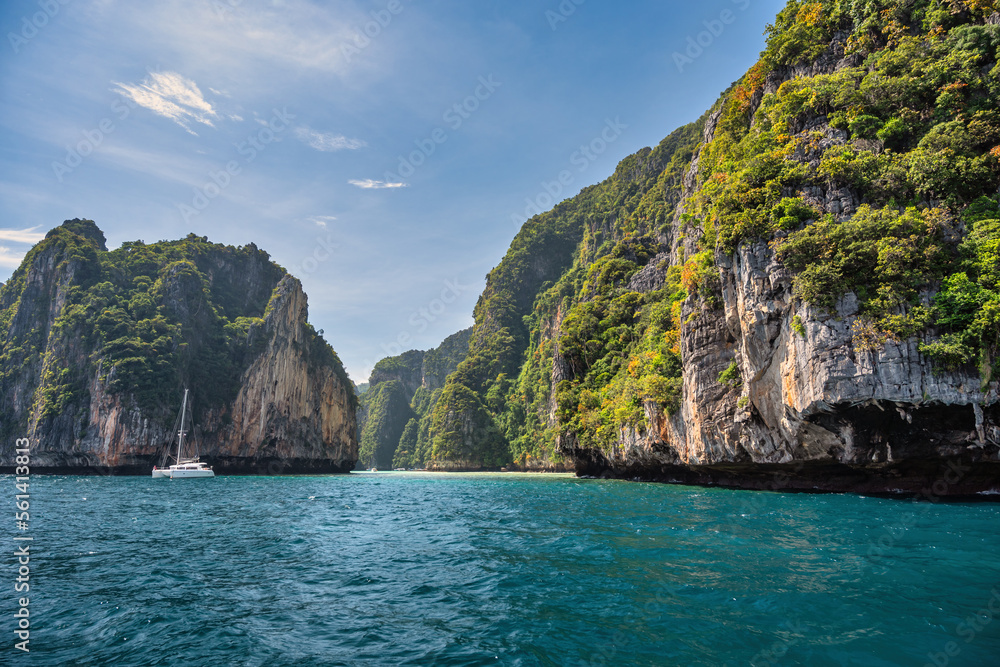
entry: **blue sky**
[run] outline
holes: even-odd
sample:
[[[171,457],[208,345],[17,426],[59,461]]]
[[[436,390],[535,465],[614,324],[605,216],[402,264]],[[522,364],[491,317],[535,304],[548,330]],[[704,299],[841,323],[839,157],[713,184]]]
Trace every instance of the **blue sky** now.
[[[472,311],[488,271],[499,262],[532,203],[548,205],[550,190],[559,200],[609,176],[619,160],[696,118],[754,62],[764,43],[763,30],[784,3],[776,0],[708,0],[701,2],[578,0],[439,1],[399,0],[312,2],[305,0],[7,0],[0,11],[5,41],[0,50],[0,280],[6,280],[32,243],[67,218],[95,219],[113,249],[125,241],[173,239],[194,232],[216,242],[238,245],[254,242],[302,280],[310,301],[310,319],[339,353],[355,382],[364,382],[376,360],[404,349],[435,347],[445,336],[472,324]],[[573,175],[567,186],[556,181],[566,169]]]

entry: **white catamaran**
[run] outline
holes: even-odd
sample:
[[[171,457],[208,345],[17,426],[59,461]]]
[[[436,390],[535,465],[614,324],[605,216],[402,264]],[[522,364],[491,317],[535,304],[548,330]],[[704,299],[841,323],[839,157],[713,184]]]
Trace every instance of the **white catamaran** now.
[[[153,467],[152,478],[163,478],[178,479],[215,477],[215,472],[206,464],[199,461],[198,457],[186,459],[181,458],[183,443],[186,432],[184,428],[186,413],[186,404],[189,390],[185,389],[180,422],[180,428],[178,432],[178,442],[177,463],[166,468]]]

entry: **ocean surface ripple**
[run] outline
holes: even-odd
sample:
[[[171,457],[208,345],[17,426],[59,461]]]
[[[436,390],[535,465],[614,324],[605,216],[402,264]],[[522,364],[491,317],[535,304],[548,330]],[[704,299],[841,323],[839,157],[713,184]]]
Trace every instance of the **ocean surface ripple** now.
[[[122,477],[31,477],[31,655],[14,650],[16,557],[6,557],[0,664],[63,665],[307,666],[312,665],[926,665],[1000,665],[1000,617],[993,623],[990,606],[1000,614],[1000,504],[913,502],[907,499],[752,492],[573,478],[562,475],[373,473],[323,477],[232,477],[178,481]],[[12,504],[15,491],[12,476],[0,476]],[[13,546],[14,526],[10,516],[6,543]]]

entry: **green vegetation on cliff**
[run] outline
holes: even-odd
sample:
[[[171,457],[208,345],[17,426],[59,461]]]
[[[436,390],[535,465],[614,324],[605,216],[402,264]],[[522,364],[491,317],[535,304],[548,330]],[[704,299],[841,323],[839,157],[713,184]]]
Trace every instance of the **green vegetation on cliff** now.
[[[364,467],[377,467],[385,469],[391,466],[405,426],[415,415],[409,404],[409,396],[400,380],[392,379],[375,384],[362,398],[361,403],[366,414],[363,426],[359,436],[359,463]]]
[[[471,329],[467,329],[447,337],[437,348],[427,351],[411,350],[396,356],[382,359],[373,368],[366,390],[361,396],[358,416],[360,437],[359,466],[365,468],[421,468],[430,457],[430,444],[428,436],[433,409],[442,393],[442,386],[446,377],[455,370],[467,354]]]
[[[679,272],[668,289],[646,296],[628,288],[628,280],[658,253],[658,235],[666,233],[680,198],[682,178],[701,137],[704,118],[673,133],[654,149],[645,149],[623,160],[610,178],[526,222],[499,266],[488,275],[486,290],[477,305],[469,356],[448,380],[431,422],[432,460],[440,467],[514,464],[527,468],[552,468],[563,464],[564,456],[556,446],[557,435],[569,429],[592,427],[595,438],[609,440],[622,422],[638,421],[643,399],[675,406],[679,389],[675,318],[671,314],[674,301],[683,297]],[[557,351],[569,366],[554,388],[553,370]],[[629,367],[633,353],[642,358]],[[562,330],[564,336],[555,340],[552,333]],[[588,410],[576,412],[583,400]]]
[[[0,291],[0,396],[5,414],[27,416],[19,397],[27,389],[41,418],[55,418],[70,409],[86,415],[89,383],[101,383],[109,393],[132,401],[147,414],[168,417],[174,413],[181,386],[190,387],[195,410],[202,411],[229,404],[239,390],[240,377],[268,340],[260,331],[275,289],[286,272],[252,244],[240,247],[224,246],[192,234],[180,241],[130,242],[108,252],[103,234],[91,220],[71,220],[50,231],[44,240],[34,246]],[[349,380],[336,354],[311,327],[307,327],[314,362],[331,365],[345,384]],[[4,419],[4,432],[26,426]]]
[[[855,347],[873,350],[927,330],[937,340],[919,345],[923,353],[949,366],[978,361],[985,382],[990,378],[997,355],[1000,299],[992,263],[998,227],[997,198],[1000,166],[1000,35],[995,2],[880,1],[849,2],[790,2],[771,28],[767,51],[722,103],[719,127],[712,142],[703,149],[699,175],[704,183],[688,208],[700,222],[703,247],[729,253],[742,241],[788,232],[774,244],[785,264],[796,273],[795,293],[809,303],[829,309],[848,291],[859,298],[861,317],[855,325]],[[817,74],[788,77],[788,68],[824,57],[840,59],[840,65]],[[807,200],[820,191],[861,204],[822,213]],[[938,292],[931,304],[925,296]]]
[[[430,446],[430,465],[553,467],[575,446],[592,447],[609,454],[619,447],[626,429],[641,434],[657,426],[650,417],[675,413],[682,399],[681,340],[687,317],[722,317],[720,268],[741,244],[767,242],[794,276],[794,295],[811,305],[833,311],[844,293],[855,293],[860,311],[853,330],[857,350],[878,350],[886,343],[921,334],[920,351],[945,366],[978,362],[985,383],[1000,353],[1000,216],[997,205],[1000,170],[1000,19],[996,2],[920,0],[792,0],[768,28],[767,48],[756,63],[702,119],[673,133],[657,147],[623,159],[612,177],[528,221],[488,280],[477,307],[469,356],[447,380],[430,420],[410,420],[402,428],[401,449]],[[718,377],[720,383],[737,389],[742,380],[735,362]],[[797,336],[806,331],[797,315]]]

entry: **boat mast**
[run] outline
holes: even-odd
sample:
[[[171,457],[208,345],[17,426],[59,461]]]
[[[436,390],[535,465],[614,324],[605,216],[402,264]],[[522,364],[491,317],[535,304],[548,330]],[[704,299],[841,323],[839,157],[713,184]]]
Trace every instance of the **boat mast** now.
[[[185,392],[182,405],[182,412],[180,425],[180,429],[178,433],[179,438],[178,443],[177,463],[180,464],[183,439],[185,433],[184,428],[184,424],[186,413],[186,403],[188,395],[188,389],[185,389]]]

